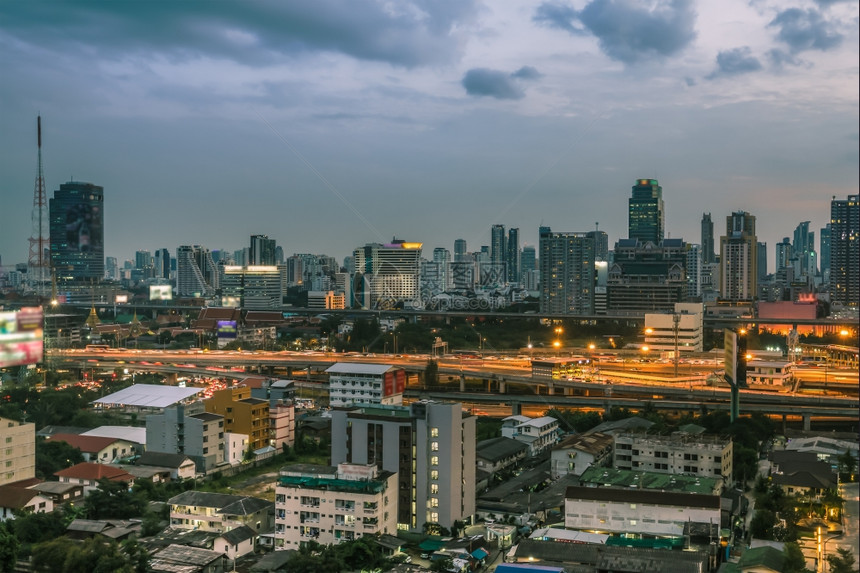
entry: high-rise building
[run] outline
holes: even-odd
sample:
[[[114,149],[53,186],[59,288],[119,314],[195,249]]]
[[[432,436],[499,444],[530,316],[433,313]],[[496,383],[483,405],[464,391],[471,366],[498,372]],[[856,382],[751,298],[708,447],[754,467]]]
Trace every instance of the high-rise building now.
[[[49,202],[51,264],[58,282],[77,282],[103,279],[105,273],[104,256],[104,189],[91,183],[71,182],[62,184]]]
[[[421,251],[422,243],[414,243],[394,239],[389,244],[370,243],[354,250],[354,255],[356,269],[355,292],[356,301],[365,308],[392,307],[405,302],[418,300],[420,293],[419,283]]]
[[[720,238],[720,295],[722,299],[733,302],[753,300],[757,293],[757,279],[758,275],[757,264],[757,240],[755,228],[756,217],[744,211],[737,211],[726,218],[726,234]]]
[[[628,238],[658,244],[664,237],[665,228],[664,215],[664,205],[662,195],[662,188],[656,179],[640,179],[632,188],[632,195],[628,203]]]
[[[467,260],[467,244],[466,240],[462,239],[456,239],[454,242],[454,262],[462,262]]]
[[[221,266],[221,275],[219,281],[222,293],[222,304],[226,306],[239,307],[252,310],[268,310],[280,308],[283,302],[282,273],[280,267],[272,265],[258,265],[245,267],[229,265]]]
[[[686,268],[687,294],[687,300],[698,299],[701,295],[701,279],[702,257],[700,245],[687,244]]]
[[[608,256],[609,252],[608,245],[608,234],[603,231],[596,230],[588,232],[588,236],[593,237],[595,244],[595,259],[598,261],[608,261]]]
[[[475,512],[475,435],[476,421],[474,417],[464,413],[460,403],[441,403],[420,401],[406,406],[362,405],[332,411],[332,438],[331,461],[333,465],[347,463],[364,465],[374,464],[381,470],[398,473],[397,516],[398,529],[422,532],[425,523],[448,527],[456,520],[471,522]]]
[[[776,245],[775,254],[776,259],[775,262],[775,272],[777,272],[784,268],[790,267],[792,258],[793,257],[792,246],[789,238],[785,237],[782,241]]]
[[[491,227],[490,260],[490,262],[496,264],[501,264],[505,262],[506,250],[506,242],[505,229],[504,225],[496,224]]]
[[[520,259],[519,236],[519,228],[512,228],[508,231],[505,260],[507,279],[507,283],[518,283],[520,280]]]
[[[155,277],[162,279],[170,279],[171,261],[169,249],[163,248],[156,251],[154,260],[155,272]]]
[[[762,282],[766,280],[768,267],[767,264],[767,246],[765,242],[757,242],[757,281]]]
[[[119,271],[118,262],[116,257],[106,257],[105,268],[105,278],[108,280],[119,280]]]
[[[817,275],[817,264],[816,255],[814,247],[814,232],[809,230],[810,221],[804,221],[797,226],[794,232],[793,252],[796,259],[796,265],[795,269],[797,277],[805,277],[808,279]]]
[[[833,199],[831,203],[830,270],[830,282],[831,300],[848,306],[857,307],[860,302],[860,195],[848,195],[847,200],[839,200]]]
[[[831,230],[831,225],[828,223],[825,227],[820,230],[819,238],[820,244],[820,269],[823,282],[828,283],[829,281],[831,248],[830,250]]]
[[[436,247],[433,252],[433,262],[439,264],[442,280],[442,290],[448,290],[451,286],[450,272],[451,254],[446,248]]]
[[[540,227],[539,249],[540,283],[540,309],[542,313],[594,315],[594,300],[596,275],[594,245],[594,238],[585,233],[553,233],[549,227]]]
[[[671,311],[676,303],[687,301],[688,285],[686,275],[686,268],[688,253],[687,244],[681,239],[664,239],[658,243],[646,242],[631,238],[618,240],[615,245],[613,261],[608,270],[607,287],[607,313],[618,315],[636,315],[644,312]]]
[[[252,235],[250,239],[249,259],[248,266],[259,265],[276,265],[276,260],[275,252],[276,246],[276,240],[270,239],[265,235]]]
[[[219,286],[219,274],[211,254],[207,248],[197,245],[190,246],[186,245],[178,247],[176,256],[177,266],[176,288],[178,296],[211,296]]]
[[[521,271],[524,273],[538,269],[536,268],[536,251],[534,246],[528,245],[524,245],[522,249],[521,258]]]
[[[714,243],[714,228],[710,213],[703,213],[701,224],[701,247],[702,263],[707,264],[715,262]]]

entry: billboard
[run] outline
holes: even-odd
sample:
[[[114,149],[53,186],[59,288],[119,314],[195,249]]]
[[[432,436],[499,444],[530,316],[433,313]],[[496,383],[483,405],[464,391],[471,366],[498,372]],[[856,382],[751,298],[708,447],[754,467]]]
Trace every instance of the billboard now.
[[[237,321],[233,320],[219,320],[217,323],[217,337],[220,339],[233,339],[237,338]]]
[[[149,301],[157,300],[172,300],[172,285],[150,285],[150,290]]]
[[[19,311],[0,312],[0,368],[4,367],[39,363],[43,358],[43,313],[40,307],[23,308]]]
[[[115,298],[115,303],[118,304],[124,304],[128,303],[128,295],[116,295]]]
[[[400,369],[393,371],[389,371],[384,374],[383,395],[386,397],[404,393],[406,382],[406,373],[404,369]]]

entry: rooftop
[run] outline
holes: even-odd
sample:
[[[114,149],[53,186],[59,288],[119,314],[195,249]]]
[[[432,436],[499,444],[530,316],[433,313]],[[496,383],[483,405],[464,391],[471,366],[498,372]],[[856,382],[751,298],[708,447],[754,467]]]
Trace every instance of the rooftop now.
[[[381,375],[393,369],[397,369],[394,365],[388,364],[347,363],[343,363],[339,362],[329,367],[325,372],[331,374],[358,374]]]
[[[723,479],[711,477],[699,477],[652,472],[593,467],[586,469],[580,477],[580,485],[593,487],[597,486],[660,491],[682,493],[712,494],[720,489]]]
[[[129,387],[94,401],[91,403],[109,406],[130,406],[160,408],[164,408],[193,396],[201,392],[204,388],[179,387],[149,384],[135,384]]]
[[[635,503],[682,507],[692,507],[721,510],[720,496],[716,495],[698,494],[679,494],[675,492],[668,492],[632,489],[583,487],[569,486],[565,493],[565,500],[584,500],[629,503]]]
[[[281,486],[316,490],[373,494],[385,491],[388,479],[393,474],[389,472],[380,472],[378,479],[366,480],[353,480],[305,475],[281,475],[277,481]]]

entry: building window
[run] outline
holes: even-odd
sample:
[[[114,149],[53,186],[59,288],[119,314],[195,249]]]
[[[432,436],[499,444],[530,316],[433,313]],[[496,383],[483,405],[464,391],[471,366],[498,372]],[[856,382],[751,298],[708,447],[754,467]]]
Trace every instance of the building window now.
[[[431,467],[432,466],[438,466],[439,464],[439,460],[438,456],[432,456],[430,460]]]
[[[439,474],[438,470],[432,470],[430,474],[431,479],[434,480],[438,480],[439,476]]]
[[[437,441],[433,441],[432,443],[431,441],[431,451],[439,451],[439,444]]]
[[[439,435],[439,428],[437,427],[431,427],[431,431],[430,433],[432,438],[437,438]]]

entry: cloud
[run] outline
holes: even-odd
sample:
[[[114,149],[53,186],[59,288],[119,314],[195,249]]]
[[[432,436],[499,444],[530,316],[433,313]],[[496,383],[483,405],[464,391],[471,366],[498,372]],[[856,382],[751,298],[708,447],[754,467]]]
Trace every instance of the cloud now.
[[[531,66],[524,66],[510,75],[513,78],[525,80],[534,80],[538,79],[543,76],[537,69]]]
[[[312,2],[279,2],[271,0],[248,0],[242,3],[212,2],[204,5],[193,2],[104,2],[100,0],[79,0],[73,4],[51,3],[50,7],[30,2],[0,3],[0,17],[4,22],[4,32],[24,41],[36,35],[62,49],[85,52],[94,49],[121,56],[127,53],[166,53],[178,58],[194,58],[208,54],[253,65],[267,64],[309,51],[337,52],[362,60],[382,61],[409,67],[456,60],[467,39],[465,30],[477,15],[477,0],[444,0],[437,2],[407,0],[392,5],[371,0],[316,0]]]
[[[629,64],[649,59],[669,57],[682,51],[695,37],[695,12],[691,0],[659,0],[650,7],[636,0],[592,0],[578,13],[573,7],[565,4],[545,3],[538,7],[532,21],[551,27],[563,29],[574,34],[580,34],[584,31],[576,25],[576,21],[598,39],[602,51],[611,58]]]
[[[755,57],[751,55],[751,51],[749,47],[743,47],[720,51],[717,56],[717,69],[708,76],[707,79],[713,79],[723,76],[733,76],[758,71],[763,68],[761,62]]]
[[[561,29],[575,35],[584,34],[585,30],[581,27],[574,24],[578,17],[578,13],[573,7],[562,3],[546,2],[536,8],[532,21],[547,27]]]
[[[798,66],[802,64],[802,60],[783,50],[779,49],[772,49],[767,52],[767,56],[771,63],[776,68],[781,69],[787,65]]]
[[[478,96],[487,96],[502,99],[518,100],[525,96],[524,92],[511,75],[501,71],[484,68],[475,68],[467,71],[461,83],[469,95]]]
[[[823,19],[821,13],[814,9],[802,10],[798,8],[791,8],[779,13],[768,26],[779,28],[777,38],[787,44],[792,52],[796,53],[807,50],[818,50],[825,51],[838,46],[843,41],[843,35],[836,31],[836,24]]]

